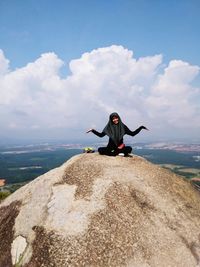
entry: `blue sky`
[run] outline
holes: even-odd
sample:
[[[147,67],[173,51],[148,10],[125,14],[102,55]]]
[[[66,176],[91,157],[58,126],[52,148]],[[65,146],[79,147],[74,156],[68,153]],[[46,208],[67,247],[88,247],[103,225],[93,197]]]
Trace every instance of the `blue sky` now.
[[[12,68],[20,67],[24,65],[38,57],[41,53],[53,51],[67,62],[74,58],[79,58],[83,52],[90,51],[95,48],[118,44],[134,51],[136,57],[158,54],[162,53],[167,61],[173,58],[185,60],[191,63],[200,65],[200,55],[199,51],[200,43],[200,20],[199,16],[200,12],[200,0],[171,0],[167,1],[157,0],[136,0],[94,1],[64,1],[40,0],[42,1],[19,0],[0,0],[0,45],[6,55],[10,59]]]
[[[0,73],[0,121],[2,128],[0,137],[10,136],[47,138],[60,138],[74,136],[78,138],[86,138],[75,133],[84,131],[88,127],[94,127],[100,130],[107,121],[109,112],[118,111],[126,121],[131,124],[130,128],[135,128],[140,124],[145,124],[152,129],[148,138],[161,140],[183,138],[191,140],[198,140],[200,108],[199,104],[200,82],[199,68],[200,64],[200,55],[199,51],[200,43],[200,0],[166,0],[114,0],[107,1],[101,0],[63,1],[43,0],[39,1],[27,0],[0,0]]]

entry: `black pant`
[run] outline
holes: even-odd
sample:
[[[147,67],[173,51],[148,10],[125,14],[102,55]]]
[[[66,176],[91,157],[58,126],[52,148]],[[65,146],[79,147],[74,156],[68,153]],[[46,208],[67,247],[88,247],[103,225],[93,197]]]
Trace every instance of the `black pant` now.
[[[113,150],[107,147],[99,147],[98,150],[99,154],[103,155],[114,156],[118,155],[120,153],[124,153],[125,156],[129,154],[130,152],[131,154],[132,148],[133,147],[127,146],[123,147],[125,148],[120,149],[116,148],[118,149],[113,149]]]

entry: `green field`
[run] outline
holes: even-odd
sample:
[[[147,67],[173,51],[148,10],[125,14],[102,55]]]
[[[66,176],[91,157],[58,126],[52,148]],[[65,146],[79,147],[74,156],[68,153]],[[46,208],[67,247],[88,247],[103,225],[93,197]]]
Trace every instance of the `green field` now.
[[[177,174],[181,175],[189,179],[194,178],[199,178],[200,176],[200,169],[194,168],[185,168],[184,166],[172,164],[160,164],[160,166],[165,167],[163,168],[169,169]]]
[[[0,154],[0,179],[6,179],[7,184],[19,183],[32,180],[36,177],[54,168],[59,166],[73,156],[83,151],[79,149],[71,149],[69,150],[45,151],[38,152],[34,152],[18,154]]]
[[[0,179],[6,179],[6,185],[0,190],[6,190],[12,192],[19,188],[20,186],[54,168],[59,166],[65,162],[74,155],[82,153],[82,149],[59,149],[55,150],[43,151],[38,151],[34,152],[28,151],[25,153],[1,153],[0,149]],[[167,150],[151,149],[139,149],[133,151],[133,153],[146,158],[148,160],[165,168],[172,170],[172,171],[189,179],[196,177],[200,177],[200,162],[195,160],[196,153],[182,153],[174,151]]]

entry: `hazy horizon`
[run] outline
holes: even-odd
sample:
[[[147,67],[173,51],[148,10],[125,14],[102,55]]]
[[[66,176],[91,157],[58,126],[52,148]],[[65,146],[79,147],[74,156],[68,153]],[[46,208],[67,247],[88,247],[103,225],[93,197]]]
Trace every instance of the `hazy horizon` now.
[[[106,144],[108,140],[108,136],[104,138],[92,138],[82,139],[52,138],[4,138],[0,138],[0,147],[6,145],[4,146],[27,145],[49,144],[51,144],[49,145],[58,144],[74,144],[87,145],[104,143]],[[143,138],[139,138],[135,139],[128,137],[125,136],[124,139],[125,143],[134,145],[140,144],[161,143],[184,144],[195,144],[199,145],[200,144],[200,140],[198,139],[188,140],[190,139],[154,139],[148,140]]]

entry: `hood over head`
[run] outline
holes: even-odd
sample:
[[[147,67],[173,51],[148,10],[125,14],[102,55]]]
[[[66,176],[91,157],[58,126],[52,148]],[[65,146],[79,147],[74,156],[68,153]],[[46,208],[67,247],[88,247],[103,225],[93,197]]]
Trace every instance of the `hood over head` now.
[[[114,112],[110,114],[109,119],[109,120],[103,131],[108,136],[112,139],[117,146],[120,145],[120,141],[123,137],[125,134],[125,126],[121,120],[121,119],[118,113]],[[118,117],[119,121],[118,124],[114,124],[112,120],[113,118],[114,117]]]

